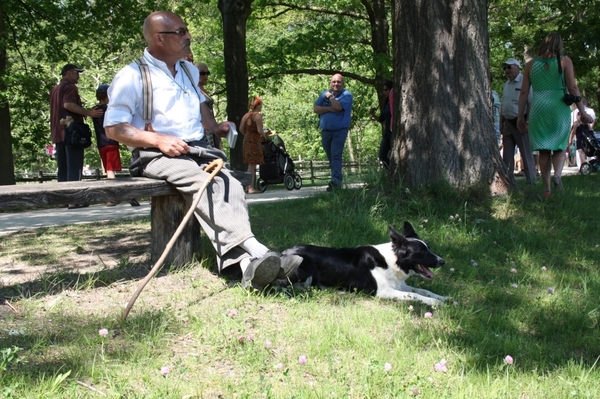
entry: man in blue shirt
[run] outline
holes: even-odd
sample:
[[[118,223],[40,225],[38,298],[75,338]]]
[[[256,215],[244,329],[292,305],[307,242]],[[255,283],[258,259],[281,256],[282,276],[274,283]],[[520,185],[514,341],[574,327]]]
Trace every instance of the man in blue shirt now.
[[[335,188],[340,187],[342,182],[342,157],[345,143],[350,125],[353,98],[351,93],[344,89],[344,82],[342,74],[334,74],[331,79],[330,84],[331,89],[323,91],[314,104],[314,112],[318,114],[320,119],[320,127],[322,131],[322,145],[325,151],[329,161],[331,170],[331,180],[326,191],[331,191]]]

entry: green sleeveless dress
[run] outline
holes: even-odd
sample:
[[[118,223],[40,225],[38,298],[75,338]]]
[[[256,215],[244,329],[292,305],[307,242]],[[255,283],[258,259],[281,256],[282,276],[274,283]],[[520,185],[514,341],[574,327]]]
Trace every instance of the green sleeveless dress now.
[[[533,95],[529,117],[529,132],[531,148],[533,151],[540,150],[566,150],[571,126],[571,109],[562,100],[564,94],[563,85],[564,72],[559,75],[556,57],[545,59],[535,57],[530,74]]]

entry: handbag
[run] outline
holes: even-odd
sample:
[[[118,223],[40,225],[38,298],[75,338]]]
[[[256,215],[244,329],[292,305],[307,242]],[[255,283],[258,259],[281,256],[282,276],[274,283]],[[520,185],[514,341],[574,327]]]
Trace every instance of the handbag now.
[[[65,128],[65,146],[71,148],[82,148],[82,149],[90,147],[92,142],[91,139],[91,131],[90,126],[86,124],[81,122],[72,122],[67,126]]]

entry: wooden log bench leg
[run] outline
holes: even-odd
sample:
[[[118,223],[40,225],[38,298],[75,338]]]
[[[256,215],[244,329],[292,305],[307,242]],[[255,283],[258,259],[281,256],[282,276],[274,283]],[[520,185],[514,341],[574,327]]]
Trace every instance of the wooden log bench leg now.
[[[152,197],[151,212],[151,235],[152,239],[151,248],[151,259],[153,263],[158,260],[183,219],[189,208],[189,204],[185,200],[181,194],[175,194]],[[201,244],[200,229],[200,225],[195,216],[193,216],[184,229],[164,262],[176,266],[180,266],[189,263],[193,261],[195,255],[200,256]]]

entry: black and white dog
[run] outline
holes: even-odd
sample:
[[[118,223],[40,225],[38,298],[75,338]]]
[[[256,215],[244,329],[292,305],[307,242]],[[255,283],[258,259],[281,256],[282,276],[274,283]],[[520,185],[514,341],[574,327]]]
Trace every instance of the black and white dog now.
[[[408,286],[404,281],[414,274],[431,280],[434,276],[430,268],[440,268],[445,262],[442,258],[434,254],[426,243],[418,237],[410,223],[405,221],[403,234],[398,233],[390,224],[389,229],[390,242],[378,245],[368,245],[351,248],[332,248],[309,245],[296,246],[284,251],[284,255],[299,255],[304,259],[296,269],[290,270],[286,280],[277,280],[276,285],[287,285],[305,282],[306,285],[344,289],[350,291],[360,291],[383,298],[419,301],[431,306],[438,305],[447,299],[429,291]]]

